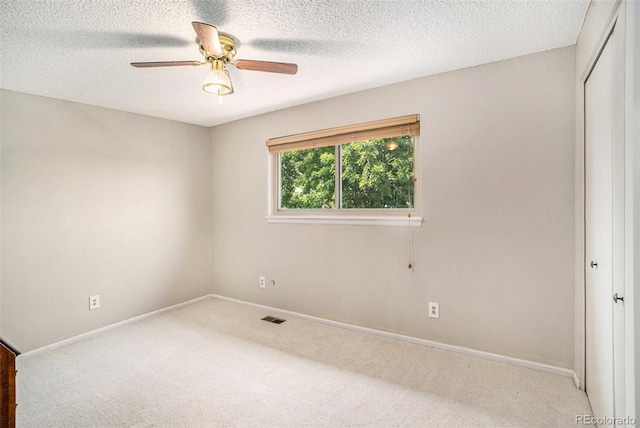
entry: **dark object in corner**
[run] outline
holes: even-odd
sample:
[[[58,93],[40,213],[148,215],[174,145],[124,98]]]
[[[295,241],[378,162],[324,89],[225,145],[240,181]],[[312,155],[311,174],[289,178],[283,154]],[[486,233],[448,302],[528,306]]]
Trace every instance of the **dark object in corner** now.
[[[15,363],[15,358],[20,354],[17,350],[0,338],[0,428],[15,428],[16,407],[15,376],[16,376]]]

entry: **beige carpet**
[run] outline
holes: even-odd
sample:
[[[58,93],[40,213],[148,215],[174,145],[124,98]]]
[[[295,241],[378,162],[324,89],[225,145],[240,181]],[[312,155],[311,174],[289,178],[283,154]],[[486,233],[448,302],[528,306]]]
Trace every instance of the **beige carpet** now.
[[[575,426],[575,415],[592,414],[587,398],[569,378],[292,318],[279,325],[259,320],[268,313],[259,309],[213,299],[205,300],[151,317],[54,350],[19,358],[17,362],[18,427],[165,427],[500,427]]]

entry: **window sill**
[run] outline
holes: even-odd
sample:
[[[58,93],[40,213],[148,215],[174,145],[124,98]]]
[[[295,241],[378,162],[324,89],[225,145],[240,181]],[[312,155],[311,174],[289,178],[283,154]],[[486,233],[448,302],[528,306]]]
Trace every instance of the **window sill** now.
[[[341,225],[389,226],[420,227],[423,221],[422,217],[388,216],[339,216],[311,215],[303,216],[271,215],[266,217],[267,223],[276,224],[318,224]]]

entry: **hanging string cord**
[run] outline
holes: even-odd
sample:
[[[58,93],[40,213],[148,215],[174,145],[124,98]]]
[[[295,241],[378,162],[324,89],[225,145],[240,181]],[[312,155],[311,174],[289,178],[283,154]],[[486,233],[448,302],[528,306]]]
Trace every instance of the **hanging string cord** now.
[[[413,233],[411,219],[411,215],[409,212],[408,217],[409,238],[409,260],[408,269],[412,269],[413,267]]]

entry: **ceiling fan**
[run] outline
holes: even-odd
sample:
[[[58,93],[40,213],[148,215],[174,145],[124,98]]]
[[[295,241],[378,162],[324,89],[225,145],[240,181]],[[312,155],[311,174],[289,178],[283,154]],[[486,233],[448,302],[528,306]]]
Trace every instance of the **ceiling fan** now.
[[[206,61],[173,61],[151,62],[131,62],[132,66],[140,68],[176,66],[196,66],[211,64],[211,70],[205,77],[202,89],[206,92],[218,95],[227,95],[234,93],[229,74],[225,67],[227,65],[232,65],[241,70],[250,70],[295,75],[298,69],[297,64],[239,59],[231,62],[236,54],[236,40],[228,34],[218,33],[217,28],[209,24],[198,22],[191,22],[198,38],[200,51]]]

